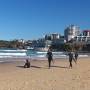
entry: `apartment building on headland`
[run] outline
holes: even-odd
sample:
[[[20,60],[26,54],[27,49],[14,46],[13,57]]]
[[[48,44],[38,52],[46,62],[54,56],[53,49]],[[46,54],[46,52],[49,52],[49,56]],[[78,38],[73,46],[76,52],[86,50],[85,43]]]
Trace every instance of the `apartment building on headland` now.
[[[80,42],[90,43],[90,30],[83,30],[82,34],[75,37],[74,40]]]
[[[81,42],[89,44],[90,42],[90,30],[82,30],[82,32],[80,31],[80,27],[79,26],[71,25],[67,27],[64,31],[64,35],[66,42],[68,42],[72,40],[73,41],[79,43],[77,42]]]
[[[56,33],[51,33],[53,34],[46,34],[45,36],[45,40],[55,40],[60,39],[60,34]]]
[[[74,25],[71,25],[67,27],[64,31],[64,35],[65,39],[67,42],[71,40],[71,39],[75,39],[73,38],[79,35],[80,35],[80,28],[79,27]]]

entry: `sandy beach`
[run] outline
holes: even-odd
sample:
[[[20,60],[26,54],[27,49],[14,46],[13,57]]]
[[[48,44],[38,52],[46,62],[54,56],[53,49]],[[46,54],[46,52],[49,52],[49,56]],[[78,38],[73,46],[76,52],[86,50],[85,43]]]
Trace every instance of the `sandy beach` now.
[[[53,64],[52,62],[52,66],[51,69],[48,69],[48,62],[44,60],[45,61],[31,61],[31,68],[23,68],[24,62],[20,61],[14,62],[16,61],[12,62],[0,63],[0,90],[90,90],[90,58],[79,58],[77,65],[73,62],[73,68],[71,69],[68,68],[69,64],[68,60],[59,59],[54,61],[56,62]]]

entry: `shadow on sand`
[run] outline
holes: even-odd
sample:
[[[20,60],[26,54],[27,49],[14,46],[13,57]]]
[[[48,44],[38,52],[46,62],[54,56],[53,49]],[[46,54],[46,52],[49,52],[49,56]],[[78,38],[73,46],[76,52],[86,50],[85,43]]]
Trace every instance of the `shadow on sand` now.
[[[23,66],[17,66],[15,67],[24,68],[24,66]]]
[[[43,67],[35,66],[32,65],[31,67],[36,68],[41,68]]]
[[[50,67],[62,68],[67,68],[69,67],[61,66],[52,66]]]
[[[30,68],[40,68],[47,69],[49,67],[45,68],[47,67],[42,67],[31,65]],[[50,67],[61,68],[67,68],[68,70],[68,67],[62,66],[52,66]],[[23,66],[17,66],[15,67],[24,68],[24,66]]]
[[[36,66],[32,66],[34,65],[30,66],[30,68],[41,68],[43,67]],[[23,66],[17,66],[15,67],[24,68],[24,66]]]

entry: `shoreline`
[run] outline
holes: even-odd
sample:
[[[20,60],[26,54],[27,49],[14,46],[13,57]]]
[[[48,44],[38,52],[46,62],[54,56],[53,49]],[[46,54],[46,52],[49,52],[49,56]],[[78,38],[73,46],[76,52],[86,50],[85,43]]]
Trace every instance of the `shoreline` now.
[[[35,58],[37,57],[26,56],[24,57],[10,57],[0,58],[0,61],[5,60],[7,61],[10,60],[14,61],[15,59],[17,61],[18,60],[22,61],[26,59],[35,60],[47,60],[47,58],[45,57],[39,57]],[[68,56],[64,56],[62,57],[53,57],[53,59],[68,59]],[[88,55],[79,55],[78,59],[79,58],[90,58],[90,56]]]

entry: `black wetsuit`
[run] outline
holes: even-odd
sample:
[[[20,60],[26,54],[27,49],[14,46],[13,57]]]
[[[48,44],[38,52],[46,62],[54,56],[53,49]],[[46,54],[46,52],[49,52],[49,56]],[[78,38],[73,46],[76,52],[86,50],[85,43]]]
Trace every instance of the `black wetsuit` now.
[[[51,65],[51,61],[53,60],[52,56],[53,56],[51,51],[48,51],[47,54],[49,66],[50,69]]]
[[[72,65],[73,55],[70,51],[69,56],[70,67],[72,67]]]
[[[75,59],[77,62],[78,55],[77,51],[75,54]]]
[[[24,68],[30,68],[30,62],[28,61],[27,60],[24,66]]]

